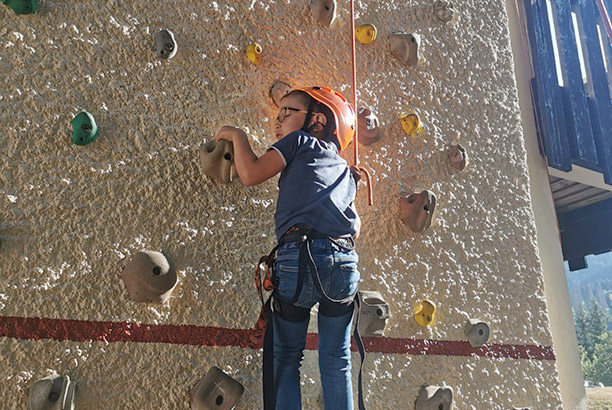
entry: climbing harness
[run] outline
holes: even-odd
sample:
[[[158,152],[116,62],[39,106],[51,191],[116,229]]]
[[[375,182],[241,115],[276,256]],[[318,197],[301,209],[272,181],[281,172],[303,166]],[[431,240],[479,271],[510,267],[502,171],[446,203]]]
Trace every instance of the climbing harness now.
[[[262,306],[258,320],[252,331],[249,341],[252,348],[263,348],[263,378],[264,410],[275,410],[275,400],[274,365],[273,360],[274,352],[272,315],[277,314],[287,321],[300,322],[306,320],[310,312],[310,308],[302,308],[295,305],[300,295],[307,272],[309,270],[315,286],[322,298],[319,309],[322,314],[332,317],[342,316],[355,309],[355,326],[354,335],[359,351],[361,359],[358,381],[358,410],[366,410],[363,399],[362,376],[362,369],[365,358],[365,351],[358,328],[360,299],[357,291],[343,299],[333,299],[324,290],[311,251],[311,244],[316,239],[327,239],[346,251],[354,249],[354,240],[350,238],[332,238],[327,235],[322,234],[303,224],[298,224],[287,231],[279,242],[269,254],[261,257],[255,271],[255,283]],[[274,269],[275,255],[278,249],[283,245],[294,241],[299,249],[299,259],[298,278],[296,290],[291,300],[287,300],[275,294],[276,281]],[[274,292],[264,303],[263,290]],[[265,274],[262,281],[261,265],[265,266]]]

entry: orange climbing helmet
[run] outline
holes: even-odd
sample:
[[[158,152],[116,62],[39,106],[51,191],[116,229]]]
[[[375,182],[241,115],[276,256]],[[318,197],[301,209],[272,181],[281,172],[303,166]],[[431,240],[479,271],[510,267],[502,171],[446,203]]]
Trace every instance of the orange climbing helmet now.
[[[336,128],[335,135],[339,143],[339,151],[343,150],[350,144],[354,137],[356,132],[356,117],[354,109],[348,102],[344,96],[328,87],[305,87],[297,89],[310,95],[313,99],[329,108],[333,112],[336,122]]]

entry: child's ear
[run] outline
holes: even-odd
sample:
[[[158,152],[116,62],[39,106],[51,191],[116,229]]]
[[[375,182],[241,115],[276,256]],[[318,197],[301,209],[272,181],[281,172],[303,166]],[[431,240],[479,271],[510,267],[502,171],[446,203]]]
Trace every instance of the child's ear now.
[[[318,123],[319,124],[324,127],[326,125],[327,121],[327,117],[322,113],[313,113],[312,116],[311,123],[314,124]]]

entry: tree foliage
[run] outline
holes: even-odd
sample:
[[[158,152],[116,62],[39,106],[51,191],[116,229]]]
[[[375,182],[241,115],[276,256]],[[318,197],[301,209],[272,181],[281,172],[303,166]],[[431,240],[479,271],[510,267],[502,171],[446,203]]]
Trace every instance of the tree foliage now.
[[[596,382],[600,382],[608,386],[612,386],[612,332],[607,332],[607,326],[608,314],[606,310],[600,306],[593,297],[587,310],[582,304],[574,313],[575,321],[576,333],[580,351],[580,357],[584,378]]]

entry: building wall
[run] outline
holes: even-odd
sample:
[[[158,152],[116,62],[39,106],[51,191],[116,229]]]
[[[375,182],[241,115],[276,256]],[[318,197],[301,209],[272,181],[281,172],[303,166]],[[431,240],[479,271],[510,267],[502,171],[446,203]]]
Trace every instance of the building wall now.
[[[557,357],[557,365],[564,409],[587,410],[587,400],[570,302],[568,287],[565,277],[564,261],[557,218],[550,185],[546,160],[541,156],[538,146],[538,140],[529,85],[530,73],[523,43],[522,42],[515,1],[506,1],[509,16],[516,75],[519,94],[529,173],[532,204],[537,230],[537,245],[541,261],[544,280],[544,289],[549,310],[550,323],[554,349]],[[588,180],[590,185],[596,186],[594,175],[590,174]],[[599,185],[603,185],[603,176],[599,174]]]
[[[306,2],[251,1],[107,2],[45,1],[37,15],[18,16],[5,6],[0,9],[1,120],[0,225],[2,273],[0,280],[1,347],[0,392],[11,408],[24,408],[31,383],[55,371],[78,382],[77,409],[137,409],[188,408],[188,390],[215,364],[245,385],[245,392],[237,409],[261,409],[261,352],[244,346],[239,336],[253,326],[260,308],[251,277],[256,261],[274,245],[273,220],[276,180],[251,188],[213,183],[200,171],[197,148],[223,124],[244,127],[256,152],[263,153],[270,143],[276,109],[267,93],[276,78],[298,85],[329,85],[350,96],[349,4],[340,1],[338,21],[329,29],[315,25]],[[385,339],[371,345],[366,364],[367,404],[370,409],[411,408],[421,385],[451,385],[459,409],[561,408],[557,363],[551,356],[532,353],[550,349],[552,341],[531,201],[525,146],[504,3],[468,1],[456,5],[456,20],[448,25],[434,19],[430,1],[357,3],[357,23],[375,23],[379,38],[370,46],[356,44],[360,102],[373,108],[382,122],[382,140],[360,150],[361,163],[373,172],[375,205],[368,208],[363,187],[356,202],[364,223],[357,247],[360,256],[361,290],[380,290],[392,309]],[[162,306],[131,302],[119,277],[123,268],[137,251],[164,251],[181,279],[170,301]],[[399,219],[399,195],[424,189],[432,190],[438,197],[434,223],[423,235],[411,232]],[[389,33],[402,29],[422,35],[421,60],[416,67],[405,67],[389,53]],[[101,131],[97,141],[85,147],[71,143],[71,119],[83,108],[93,114]],[[315,351],[307,350],[303,366],[303,407],[316,409],[320,388]],[[462,328],[469,317],[485,319],[493,329],[489,346],[479,349],[467,348]],[[170,61],[156,60],[153,36],[161,27],[174,31],[180,49]],[[420,328],[412,316],[422,298],[433,300],[438,306],[435,326]],[[471,162],[462,173],[451,170],[444,152],[455,142],[466,147]],[[424,135],[406,137],[398,118],[414,109],[424,123]],[[255,67],[243,52],[252,40],[263,45],[263,62]],[[167,338],[151,337],[167,327],[176,326]],[[317,332],[314,315],[310,331]]]

